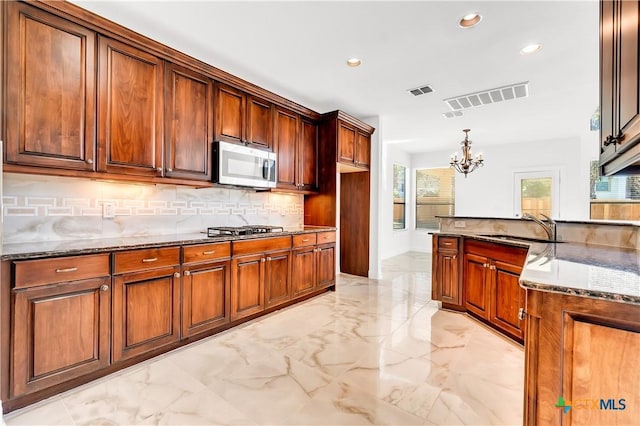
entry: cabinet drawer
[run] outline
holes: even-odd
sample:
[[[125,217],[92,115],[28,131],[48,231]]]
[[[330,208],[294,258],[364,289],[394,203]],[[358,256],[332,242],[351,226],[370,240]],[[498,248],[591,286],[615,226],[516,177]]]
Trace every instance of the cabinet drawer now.
[[[183,263],[185,264],[225,258],[230,256],[231,246],[230,242],[222,242],[224,243],[206,244],[187,246],[183,247],[184,258]]]
[[[458,243],[459,239],[454,237],[438,237],[438,247],[442,249],[450,249],[457,250],[458,248]]]
[[[334,243],[336,240],[336,233],[335,231],[332,231],[328,232],[321,232],[317,233],[317,244]]]
[[[15,268],[15,288],[20,288],[92,278],[101,277],[110,275],[109,264],[109,254],[100,254],[96,255],[74,256],[58,258],[18,261],[14,262]]]
[[[310,234],[294,235],[292,238],[292,243],[294,248],[297,247],[311,246],[316,244],[316,233],[308,233]]]
[[[180,247],[170,247],[168,248],[145,249],[120,252],[114,254],[114,274],[118,274],[149,269],[153,269],[161,267],[178,265],[180,262]]]
[[[286,237],[266,238],[256,239],[233,242],[232,245],[232,250],[233,256],[255,253],[259,253],[291,248],[291,236],[284,236]]]

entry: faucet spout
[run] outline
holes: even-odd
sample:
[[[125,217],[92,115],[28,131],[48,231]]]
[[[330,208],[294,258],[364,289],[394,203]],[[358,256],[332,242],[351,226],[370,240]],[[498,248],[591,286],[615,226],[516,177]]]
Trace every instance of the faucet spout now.
[[[522,219],[532,220],[533,221],[542,227],[546,234],[549,240],[555,240],[556,232],[556,225],[555,221],[548,216],[541,214],[546,220],[546,222],[537,218],[529,213],[523,213]]]

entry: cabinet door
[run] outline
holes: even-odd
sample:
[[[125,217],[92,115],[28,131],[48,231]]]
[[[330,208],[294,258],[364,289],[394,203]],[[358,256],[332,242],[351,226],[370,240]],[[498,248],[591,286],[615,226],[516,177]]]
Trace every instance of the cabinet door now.
[[[338,121],[338,162],[344,163],[352,165],[355,161],[355,153],[356,135],[357,133],[355,128],[346,124],[341,121]]]
[[[640,9],[640,1],[619,1],[620,10],[619,37],[619,67],[618,71],[619,79],[619,104],[618,123],[619,133],[623,135],[623,139],[616,147],[617,151],[626,150],[631,139],[640,135],[640,92],[639,45],[640,23],[639,19]]]
[[[20,2],[6,2],[6,60],[11,66],[6,66],[6,97],[12,101],[6,103],[6,159],[9,163],[78,170],[94,170],[95,92],[95,34],[89,30]]]
[[[273,118],[273,109],[271,104],[258,98],[249,96],[247,100],[247,131],[246,142],[271,149],[272,145],[273,130],[272,126]]]
[[[317,250],[317,288],[325,288],[335,284],[335,245],[328,245],[324,246],[319,246]]]
[[[162,176],[163,64],[161,59],[126,44],[100,36],[98,56],[99,67],[98,80],[98,144],[99,170],[105,172],[142,176]]]
[[[12,324],[12,350],[11,395],[15,396],[40,390],[92,372],[109,365],[111,298],[108,277],[105,277],[29,289],[14,292],[13,296],[15,301]]]
[[[316,191],[318,187],[318,126],[314,123],[303,118],[301,121],[301,126],[300,137],[298,145],[298,165],[299,175],[297,182],[303,190]]]
[[[458,305],[462,304],[459,280],[458,255],[457,251],[439,250],[436,260],[436,282],[439,287],[439,291],[438,293],[441,301],[446,303]]]
[[[492,268],[490,312],[489,319],[493,324],[519,339],[524,338],[524,333],[525,321],[518,318],[519,309],[525,307],[525,300],[526,292],[519,284],[519,278],[522,268],[511,264],[498,261],[493,261]]]
[[[200,74],[173,64],[167,64],[165,90],[165,172],[166,176],[202,180],[207,181],[211,179],[211,144],[213,137],[213,81]]]
[[[600,44],[601,48],[600,61],[600,125],[601,147],[600,162],[610,159],[615,152],[615,145],[606,145],[605,140],[614,134],[615,83],[614,76],[615,75],[614,60],[615,43],[613,19],[614,11],[614,1],[600,1],[600,8],[601,19],[600,30]]]
[[[490,294],[488,271],[489,260],[485,257],[469,253],[465,254],[464,267],[465,307],[471,312],[475,313],[483,318],[488,319],[489,315],[488,307]]]
[[[354,157],[354,161],[357,166],[368,169],[370,162],[370,135],[359,131],[358,130],[357,134],[355,150]]]
[[[230,300],[230,261],[218,262],[195,266],[185,266],[182,279],[182,338],[188,337],[211,330],[229,322],[230,318],[229,304]]]
[[[245,256],[232,259],[231,264],[232,277],[231,278],[231,319],[234,320],[248,316],[252,314],[260,312],[264,309],[264,263],[267,261],[263,253]]]
[[[179,340],[180,287],[178,267],[158,269],[151,271],[120,275],[113,278],[113,360],[118,361],[130,358],[156,349]]]
[[[316,246],[308,246],[303,248],[292,250],[292,285],[293,283],[292,297],[297,297],[308,293],[314,290],[316,286]]]
[[[246,141],[245,128],[246,97],[242,91],[217,83],[216,88],[215,107],[216,111],[215,118],[215,139],[224,141],[235,142],[242,142]]]
[[[298,164],[297,151],[297,127],[298,120],[297,115],[280,109],[276,109],[275,116],[275,127],[274,132],[275,138],[274,143],[274,147],[277,154],[277,184],[279,188],[290,189],[299,189],[296,170]]]
[[[291,253],[288,249],[287,251],[276,252],[267,254],[265,266],[265,307],[271,307],[285,302],[291,299],[290,263]]]

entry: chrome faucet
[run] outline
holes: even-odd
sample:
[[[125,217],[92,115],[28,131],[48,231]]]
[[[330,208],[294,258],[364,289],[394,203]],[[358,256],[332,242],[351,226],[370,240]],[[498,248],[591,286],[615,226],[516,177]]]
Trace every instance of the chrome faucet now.
[[[545,221],[541,220],[528,213],[524,213],[521,219],[527,219],[533,221],[542,227],[547,235],[548,239],[552,241],[556,239],[556,225],[555,221],[548,216],[544,214],[540,213],[540,217],[541,216],[547,220]]]

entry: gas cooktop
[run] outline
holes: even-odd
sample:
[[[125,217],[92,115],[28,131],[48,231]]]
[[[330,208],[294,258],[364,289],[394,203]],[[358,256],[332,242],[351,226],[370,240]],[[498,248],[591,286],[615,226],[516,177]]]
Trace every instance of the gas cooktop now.
[[[207,228],[207,234],[209,237],[220,236],[237,236],[244,235],[261,234],[275,232],[283,232],[284,228],[280,226],[258,225],[245,225],[247,226],[233,227],[211,227]]]

